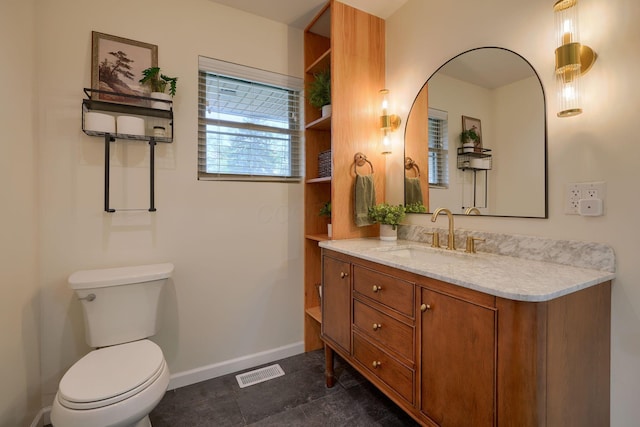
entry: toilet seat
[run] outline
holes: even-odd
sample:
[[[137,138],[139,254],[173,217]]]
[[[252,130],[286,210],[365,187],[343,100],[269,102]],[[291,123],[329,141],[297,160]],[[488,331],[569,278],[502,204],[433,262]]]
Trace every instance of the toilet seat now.
[[[145,339],[95,350],[86,355],[72,366],[63,377],[59,385],[58,396],[59,403],[66,408],[80,410],[95,409],[115,404],[139,393],[152,385],[165,370],[165,362],[161,349],[153,342]]]

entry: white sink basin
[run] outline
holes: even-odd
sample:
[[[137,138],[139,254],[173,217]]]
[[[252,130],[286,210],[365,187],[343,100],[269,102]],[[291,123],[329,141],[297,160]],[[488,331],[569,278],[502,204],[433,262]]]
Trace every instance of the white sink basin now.
[[[422,263],[441,264],[447,264],[468,257],[469,255],[465,253],[456,251],[450,251],[442,249],[438,249],[419,246],[408,245],[406,246],[398,246],[390,248],[375,248],[379,255],[388,255],[394,257],[401,258]]]

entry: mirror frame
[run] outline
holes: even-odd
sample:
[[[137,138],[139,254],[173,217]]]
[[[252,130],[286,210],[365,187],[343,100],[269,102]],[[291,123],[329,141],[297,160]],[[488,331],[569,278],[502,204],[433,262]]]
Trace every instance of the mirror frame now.
[[[406,148],[407,130],[411,113],[419,96],[422,91],[428,84],[429,80],[443,68],[443,67],[459,57],[467,53],[483,49],[498,49],[506,51],[516,55],[529,65],[540,85],[542,96],[544,115],[544,137],[543,141],[544,157],[544,216],[523,216],[491,214],[483,214],[478,217],[527,218],[534,219],[549,219],[549,205],[548,201],[549,195],[548,180],[548,124],[547,99],[543,84],[538,73],[531,63],[521,55],[513,50],[497,46],[484,46],[466,50],[452,57],[437,68],[428,78],[418,91],[411,105],[406,121],[403,138],[403,167],[400,169],[403,171],[402,188],[403,193],[402,200],[406,203],[405,194],[404,179],[406,176],[406,171],[404,167],[404,160],[406,157]],[[430,214],[435,209],[429,208],[426,213]],[[462,213],[454,213],[454,215],[465,215]]]

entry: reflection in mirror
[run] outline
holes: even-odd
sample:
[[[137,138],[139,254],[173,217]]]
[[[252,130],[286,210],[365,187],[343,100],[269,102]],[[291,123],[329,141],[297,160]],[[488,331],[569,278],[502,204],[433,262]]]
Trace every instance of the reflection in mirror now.
[[[470,50],[455,57],[443,65],[429,78],[416,97],[408,117],[405,133],[405,204],[411,204],[421,199],[428,213],[445,206],[457,215],[475,206],[482,215],[543,218],[547,218],[546,113],[544,93],[539,77],[530,64],[519,55],[507,49],[490,47]],[[479,139],[467,148],[462,145],[462,132],[475,126]]]

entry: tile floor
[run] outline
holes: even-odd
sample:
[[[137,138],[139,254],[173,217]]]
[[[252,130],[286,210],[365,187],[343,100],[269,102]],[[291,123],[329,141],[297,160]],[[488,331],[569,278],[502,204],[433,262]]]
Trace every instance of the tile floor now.
[[[241,389],[238,385],[234,374],[228,375],[167,392],[163,399],[149,416],[154,427],[172,427],[275,426],[344,427],[371,426],[419,426],[415,422],[353,369],[336,356],[335,368],[338,382],[332,389],[326,388],[324,382],[324,352],[316,351],[295,356],[277,361],[285,372],[284,376]]]

